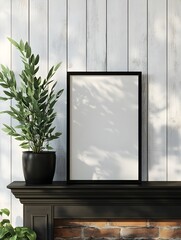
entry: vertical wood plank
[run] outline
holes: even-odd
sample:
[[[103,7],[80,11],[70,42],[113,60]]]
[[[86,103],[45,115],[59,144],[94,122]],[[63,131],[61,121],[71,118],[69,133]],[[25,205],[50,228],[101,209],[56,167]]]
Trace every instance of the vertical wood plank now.
[[[52,144],[52,146],[56,152],[57,161],[56,165],[55,180],[66,180],[66,103],[66,85],[67,57],[66,52],[67,45],[66,40],[67,42],[66,35],[67,37],[66,17],[67,7],[66,0],[50,0],[49,3],[49,66],[55,65],[59,62],[63,62],[61,66],[56,73],[54,78],[57,82],[56,90],[64,88],[63,94],[58,101],[55,107],[57,114],[56,121],[55,119],[56,131],[63,132],[59,139],[54,141]],[[57,26],[58,23],[58,28]]]
[[[71,71],[76,71],[80,70],[81,71],[85,71],[86,69],[86,16],[86,0],[69,0],[68,3],[68,70]]]
[[[2,124],[6,123],[7,124],[11,124],[10,117],[4,114],[0,116],[0,194],[0,208],[9,208],[11,211],[11,196],[10,192],[6,187],[11,181],[11,138],[5,133],[1,130],[3,126]],[[5,0],[0,0],[0,64],[6,65],[6,66],[10,67],[11,63],[11,51],[10,44],[6,37],[11,37],[11,1],[9,0],[3,1]],[[10,101],[4,102],[0,101],[0,110],[2,111],[7,110],[8,106],[9,108]],[[3,95],[1,88],[0,90],[0,95]]]
[[[181,99],[181,83],[180,79],[181,73],[181,41],[181,0],[176,0],[174,1],[168,1],[169,5],[168,6],[168,55],[168,113],[168,180],[181,180],[181,158],[180,160],[181,152],[181,105],[180,107]]]
[[[30,43],[32,47],[32,51],[36,54],[40,54],[40,67],[39,72],[38,72],[40,76],[45,77],[47,73],[48,59],[48,48],[47,50],[48,42],[47,34],[48,30],[48,9],[47,11],[48,4],[48,0],[31,0],[30,3]]]
[[[12,38],[19,42],[21,38],[24,42],[28,40],[28,0],[13,0],[12,3]],[[12,181],[24,180],[23,172],[22,167],[22,150],[19,146],[20,142],[12,138]],[[19,201],[19,200],[12,196],[12,223],[17,226],[21,226],[23,223],[23,210],[22,205]],[[22,65],[20,55],[17,49],[13,46],[12,47],[12,68],[15,73],[18,82],[19,80],[19,75],[22,70]],[[17,125],[17,124],[12,118],[12,124],[13,126]],[[16,104],[13,101],[12,104]]]
[[[166,14],[167,9],[165,0],[160,0],[158,1],[154,0],[149,2],[148,9],[149,9],[148,14],[148,70],[149,92],[149,121],[148,130],[149,146],[148,151],[149,159],[149,163],[148,167],[149,171],[149,180],[154,181],[165,181],[167,173],[166,165],[167,157],[167,135],[166,131],[167,119],[167,75],[166,77],[167,70],[166,61],[167,55],[166,48],[167,42],[166,37],[167,37]]]
[[[106,42],[106,0],[90,0],[92,1],[87,1],[87,70],[94,71],[102,71],[107,69]]]
[[[129,67],[128,65],[128,70],[133,71],[142,71],[143,77],[143,94],[142,111],[143,115],[142,120],[142,129],[143,127],[142,134],[142,144],[143,148],[142,161],[142,179],[146,181],[148,177],[147,174],[147,121],[147,1],[143,0],[129,0],[129,12],[128,10],[129,18],[129,36],[128,43],[129,41],[128,52],[129,52],[128,61]]]
[[[147,72],[147,1],[143,0],[129,0],[129,52],[129,70],[141,70],[145,75]]]
[[[127,69],[127,16],[127,0],[107,0],[107,70],[114,71],[126,71]]]

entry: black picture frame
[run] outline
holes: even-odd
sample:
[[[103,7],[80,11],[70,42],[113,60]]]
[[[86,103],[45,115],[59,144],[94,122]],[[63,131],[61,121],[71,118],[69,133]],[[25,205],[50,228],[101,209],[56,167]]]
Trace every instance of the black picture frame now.
[[[115,183],[122,184],[136,184],[141,182],[142,158],[142,74],[140,71],[120,72],[82,72],[67,72],[67,182],[70,184],[90,184],[94,183],[99,184],[111,184]],[[115,139],[106,141],[106,134],[108,134],[107,139],[114,134],[115,133]],[[113,149],[111,150],[110,143],[114,143]],[[118,168],[123,166],[123,161],[125,162],[124,167],[126,169]],[[119,149],[119,144],[125,146]],[[124,112],[125,119],[122,120]],[[134,134],[130,138],[129,134]],[[123,121],[121,126],[120,121]],[[127,105],[123,105],[125,102]],[[122,134],[124,131],[124,137]],[[101,137],[103,141],[101,143]]]

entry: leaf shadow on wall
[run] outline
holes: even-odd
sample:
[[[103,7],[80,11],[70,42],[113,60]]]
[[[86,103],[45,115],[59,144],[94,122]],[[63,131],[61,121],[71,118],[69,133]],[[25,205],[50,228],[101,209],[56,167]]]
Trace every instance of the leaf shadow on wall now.
[[[137,180],[138,178],[138,120],[138,87],[135,78],[126,78],[118,76],[110,77],[79,77],[79,79],[75,79],[72,91],[72,99],[73,105],[71,115],[72,113],[72,129],[71,144],[72,149],[71,156],[71,175],[73,179],[82,180]]]
[[[181,137],[178,126],[171,126],[163,125],[156,131],[153,125],[149,123],[150,132],[154,132],[154,136],[150,137],[150,139],[153,139],[155,144],[158,151],[154,153],[154,158],[150,159],[149,164],[149,170],[152,171],[152,179],[150,180],[156,180],[161,176],[165,176],[165,179],[167,174],[168,179],[166,180],[175,181],[180,181],[181,171],[181,161],[180,156],[181,152],[181,148],[179,143],[181,142]],[[169,132],[169,138],[167,135]],[[162,137],[165,136],[165,138]]]

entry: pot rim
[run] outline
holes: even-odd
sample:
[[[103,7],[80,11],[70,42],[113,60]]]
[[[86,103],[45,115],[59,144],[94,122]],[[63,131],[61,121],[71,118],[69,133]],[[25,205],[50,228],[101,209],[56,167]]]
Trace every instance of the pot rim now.
[[[21,153],[25,153],[38,154],[43,154],[56,153],[56,151],[44,151],[38,152],[28,151],[24,151]]]

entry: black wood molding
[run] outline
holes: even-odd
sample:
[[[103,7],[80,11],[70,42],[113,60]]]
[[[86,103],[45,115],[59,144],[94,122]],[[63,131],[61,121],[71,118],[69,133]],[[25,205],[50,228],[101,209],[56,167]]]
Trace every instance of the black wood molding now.
[[[58,218],[115,218],[140,219],[144,218],[149,219],[174,219],[181,218],[181,182],[143,182],[140,184],[129,185],[107,184],[68,184],[65,182],[54,182],[52,185],[30,186],[25,185],[25,182],[14,182],[7,186],[24,206],[24,225],[31,227],[38,232],[38,239],[42,240],[47,239],[53,239],[53,219]]]

